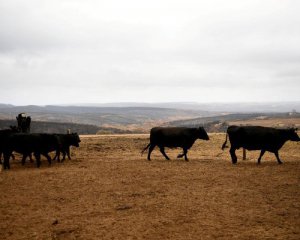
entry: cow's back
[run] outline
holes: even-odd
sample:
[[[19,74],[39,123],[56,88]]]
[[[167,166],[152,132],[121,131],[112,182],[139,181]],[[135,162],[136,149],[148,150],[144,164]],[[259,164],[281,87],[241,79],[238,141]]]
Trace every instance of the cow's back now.
[[[20,153],[44,152],[47,152],[52,151],[56,149],[58,145],[58,141],[57,137],[52,134],[36,133],[31,134],[29,133],[15,133],[17,134],[13,134],[8,138],[7,147],[9,150],[16,151]]]
[[[12,131],[8,129],[3,129],[5,130],[0,130],[0,148],[2,148],[5,143],[6,142],[9,135],[12,134]]]
[[[256,126],[230,126],[227,131],[231,144],[236,147],[241,147],[245,148],[249,150],[268,149],[278,148],[282,144],[282,140],[279,129],[272,128],[268,127]]]
[[[150,143],[153,144],[160,146],[171,147],[181,147],[188,144],[189,145],[193,143],[196,139],[195,134],[195,129],[190,128],[178,127],[156,127],[151,129],[150,134]]]
[[[6,149],[9,151],[16,151],[20,153],[29,153],[33,152],[34,149],[37,148],[40,143],[39,139],[35,136],[30,135],[32,134],[22,133],[18,133],[10,135],[6,144]]]

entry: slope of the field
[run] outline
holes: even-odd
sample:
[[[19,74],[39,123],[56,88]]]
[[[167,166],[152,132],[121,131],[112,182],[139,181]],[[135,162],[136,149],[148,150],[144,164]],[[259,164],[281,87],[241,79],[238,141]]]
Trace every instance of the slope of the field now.
[[[246,161],[241,160],[241,151],[237,152],[239,159],[237,165],[232,165],[227,150],[223,152],[219,149],[225,138],[225,134],[212,134],[210,142],[198,140],[189,152],[189,163],[175,158],[181,149],[167,149],[167,154],[171,157],[170,161],[165,161],[157,149],[153,150],[152,161],[146,161],[146,154],[141,156],[140,151],[148,142],[148,135],[102,136],[81,136],[82,141],[80,149],[72,149],[72,160],[67,160],[63,163],[54,162],[50,168],[44,158],[40,169],[35,168],[34,164],[29,162],[21,167],[19,154],[12,162],[10,171],[0,171],[0,239],[300,239],[300,162],[299,143],[289,142],[281,149],[280,155],[285,164],[278,165],[273,155],[267,153],[262,160],[260,167],[256,163],[259,152],[248,152]]]

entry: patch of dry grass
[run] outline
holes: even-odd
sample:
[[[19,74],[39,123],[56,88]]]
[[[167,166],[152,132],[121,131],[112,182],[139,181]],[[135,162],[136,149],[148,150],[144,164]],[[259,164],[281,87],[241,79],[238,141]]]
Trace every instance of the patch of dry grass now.
[[[268,119],[253,119],[241,121],[231,121],[230,120],[229,125],[254,125],[258,126],[275,127],[299,127],[300,125],[300,118],[274,118],[270,119],[266,118]]]

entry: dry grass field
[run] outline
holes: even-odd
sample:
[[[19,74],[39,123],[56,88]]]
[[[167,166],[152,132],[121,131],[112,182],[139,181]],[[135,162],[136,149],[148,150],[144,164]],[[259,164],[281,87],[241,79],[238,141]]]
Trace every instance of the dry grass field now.
[[[284,127],[282,128],[291,127],[295,127],[299,128],[300,124],[300,118],[279,118],[263,119],[259,119],[255,118],[257,119],[252,119],[241,121],[229,121],[229,125],[253,125],[271,127]]]
[[[281,149],[280,154],[284,164],[278,165],[273,155],[266,153],[259,167],[256,163],[259,152],[247,152],[247,160],[241,160],[242,150],[238,151],[238,164],[232,166],[228,150],[222,152],[220,148],[225,138],[225,134],[212,134],[207,142],[198,140],[189,152],[189,163],[175,158],[181,149],[168,149],[167,153],[172,159],[167,162],[156,148],[153,152],[151,161],[146,161],[146,153],[141,157],[140,150],[148,144],[148,135],[100,136],[81,136],[82,142],[80,148],[71,150],[73,159],[60,163],[54,162],[50,168],[44,158],[41,168],[37,169],[33,163],[27,162],[25,166],[20,165],[20,155],[11,163],[11,171],[0,171],[0,239],[250,239],[300,239],[300,143],[289,142]]]

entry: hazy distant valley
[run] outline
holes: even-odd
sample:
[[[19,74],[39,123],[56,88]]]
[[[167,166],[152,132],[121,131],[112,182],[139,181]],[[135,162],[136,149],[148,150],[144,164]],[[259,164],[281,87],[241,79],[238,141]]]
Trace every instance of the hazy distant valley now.
[[[255,103],[227,104],[218,103],[214,104],[180,103],[121,103],[99,104],[79,104],[76,106],[37,106],[33,105],[27,106],[16,106],[4,104],[0,104],[0,127],[4,128],[10,125],[16,125],[16,115],[23,112],[32,117],[32,132],[65,132],[68,128],[81,134],[112,133],[137,133],[148,132],[151,127],[156,126],[184,126],[193,127],[201,125],[213,132],[224,131],[228,124],[235,123],[240,124],[248,122],[250,124],[259,120],[261,125],[265,124],[275,126],[298,126],[300,118],[298,112],[300,112],[300,102],[292,102],[288,103],[269,103],[259,104]]]

